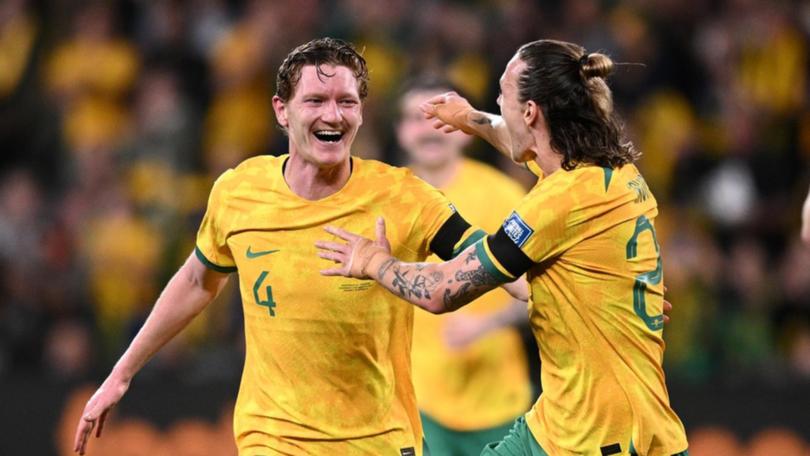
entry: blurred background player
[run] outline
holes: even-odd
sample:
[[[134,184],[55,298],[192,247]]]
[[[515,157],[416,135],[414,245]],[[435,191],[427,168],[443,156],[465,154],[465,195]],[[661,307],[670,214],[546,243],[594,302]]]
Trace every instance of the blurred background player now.
[[[439,95],[424,105],[427,116],[439,119],[436,125],[480,134],[500,150],[508,149],[516,162],[534,162],[545,177],[519,203],[500,229],[447,262],[439,264],[408,264],[389,254],[384,243],[371,241],[335,227],[326,228],[349,243],[319,242],[320,256],[341,263],[323,274],[373,279],[418,306],[437,314],[456,310],[492,288],[527,273],[531,286],[530,319],[543,362],[542,376],[543,394],[501,441],[486,446],[481,455],[600,455],[687,456],[685,428],[671,407],[663,370],[663,276],[660,250],[654,227],[658,204],[634,164],[640,155],[624,137],[605,78],[614,67],[610,58],[565,41],[539,40],[521,46],[507,65],[500,81],[500,117],[474,110],[465,100],[453,94]],[[411,292],[427,282],[428,295]]]
[[[508,430],[515,418],[527,411],[531,402],[531,389],[522,337],[514,324],[526,321],[526,302],[515,300],[504,290],[494,290],[454,314],[436,315],[417,310],[414,315],[414,336],[412,352],[414,384],[426,439],[432,454],[449,456],[474,454],[487,443],[500,439]],[[446,134],[435,129],[418,106],[439,94],[452,90],[450,83],[436,77],[426,76],[408,83],[399,101],[400,117],[396,127],[396,135],[401,148],[407,155],[408,165],[415,174],[442,191],[469,222],[489,232],[495,231],[524,194],[522,187],[502,173],[487,165],[464,156],[463,149],[473,138],[460,132]]]
[[[84,455],[89,435],[96,428],[99,437],[108,412],[125,394],[133,377],[154,354],[168,342],[214,299],[228,281],[229,273],[238,272],[245,321],[246,359],[234,415],[234,433],[240,454],[379,454],[422,455],[422,432],[410,376],[410,348],[413,308],[371,282],[327,280],[317,273],[314,243],[328,222],[356,230],[371,226],[379,216],[391,220],[388,234],[392,251],[413,261],[422,261],[432,252],[447,260],[483,234],[462,220],[444,196],[405,169],[350,156],[351,147],[363,120],[362,111],[367,92],[368,73],[365,61],[347,42],[323,37],[295,48],[280,65],[273,104],[277,121],[289,137],[289,155],[255,157],[222,174],[211,191],[207,211],[200,226],[195,251],[167,285],[142,328],[99,389],[88,402],[76,430],[74,450]],[[385,239],[384,225],[377,223],[377,238]]]

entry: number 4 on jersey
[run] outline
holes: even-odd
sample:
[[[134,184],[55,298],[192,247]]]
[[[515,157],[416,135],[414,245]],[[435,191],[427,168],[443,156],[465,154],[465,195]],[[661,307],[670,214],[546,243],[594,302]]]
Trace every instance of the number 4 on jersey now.
[[[261,300],[259,296],[259,291],[262,284],[266,278],[269,274],[269,271],[262,271],[254,284],[253,289],[253,293],[256,303],[261,306],[267,306],[269,313],[269,315],[274,317],[275,313],[274,309],[276,304],[273,299],[272,292],[272,286],[268,285],[265,288],[266,293],[267,297],[266,300]]]

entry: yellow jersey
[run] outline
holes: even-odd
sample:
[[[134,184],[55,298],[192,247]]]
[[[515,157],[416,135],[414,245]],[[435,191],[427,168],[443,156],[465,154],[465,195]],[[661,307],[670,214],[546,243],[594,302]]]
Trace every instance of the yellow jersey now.
[[[614,169],[583,165],[571,171],[560,170],[540,180],[495,234],[476,246],[483,261],[495,272],[510,277],[528,269],[532,302],[529,318],[541,352],[543,393],[525,418],[535,439],[551,455],[606,455],[635,453],[646,456],[672,455],[687,449],[684,427],[670,406],[663,370],[663,282],[660,253],[654,227],[657,203],[636,167],[630,164]]]
[[[225,173],[215,182],[197,238],[197,257],[209,267],[222,272],[238,272],[245,322],[246,357],[234,418],[234,432],[240,455],[294,454],[327,455],[422,455],[422,432],[412,385],[410,355],[413,308],[372,281],[320,276],[319,271],[333,264],[317,257],[315,240],[329,238],[323,226],[332,225],[373,238],[376,217],[384,216],[393,254],[407,261],[423,261],[439,237],[461,239],[460,232],[469,233],[471,229],[457,227],[455,236],[442,235],[450,220],[461,219],[443,195],[405,169],[353,157],[351,177],[340,191],[314,202],[299,197],[289,189],[282,175],[286,157],[258,156]]]
[[[511,421],[526,411],[531,404],[531,388],[523,345],[519,332],[514,328],[504,328],[490,333],[481,339],[462,349],[452,349],[444,341],[444,329],[454,314],[465,314],[479,316],[491,315],[511,305],[512,300],[508,293],[499,288],[486,294],[452,314],[433,315],[418,308],[415,313],[412,357],[413,363],[413,379],[419,409],[446,427],[457,430],[469,431],[495,427]],[[471,159],[462,159],[455,177],[441,190],[467,220],[489,232],[494,232],[526,193],[516,182],[489,166]],[[439,260],[434,256],[430,260]]]

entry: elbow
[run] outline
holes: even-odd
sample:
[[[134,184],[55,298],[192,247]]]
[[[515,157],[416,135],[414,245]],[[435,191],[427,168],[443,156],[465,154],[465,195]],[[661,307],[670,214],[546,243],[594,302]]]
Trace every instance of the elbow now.
[[[421,307],[425,310],[431,313],[431,314],[438,315],[450,312],[450,309],[445,305],[445,301],[442,296],[439,296],[439,293],[432,293],[426,303]]]

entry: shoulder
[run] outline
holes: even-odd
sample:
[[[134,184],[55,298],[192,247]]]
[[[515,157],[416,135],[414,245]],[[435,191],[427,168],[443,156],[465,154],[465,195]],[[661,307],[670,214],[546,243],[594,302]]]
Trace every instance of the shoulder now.
[[[234,168],[228,169],[219,176],[214,183],[212,192],[234,191],[237,187],[250,186],[251,182],[259,183],[266,182],[274,176],[281,176],[281,168],[287,155],[277,156],[262,155],[246,159]]]

